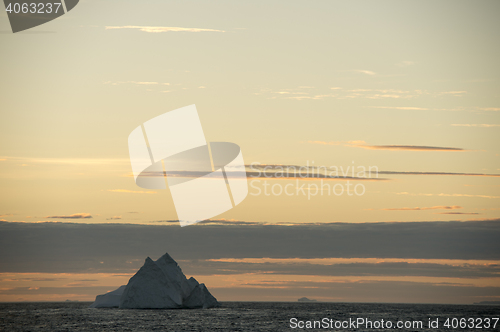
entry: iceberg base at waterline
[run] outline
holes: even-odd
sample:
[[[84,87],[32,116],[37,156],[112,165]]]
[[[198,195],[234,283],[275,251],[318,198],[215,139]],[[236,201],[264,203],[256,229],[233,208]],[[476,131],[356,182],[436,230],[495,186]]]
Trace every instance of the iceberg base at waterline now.
[[[96,296],[96,301],[89,307],[94,308],[111,308],[115,307],[127,309],[179,309],[210,308],[219,306],[218,301],[212,295],[204,284],[201,284],[194,278],[187,279],[176,262],[167,253],[155,261],[148,257],[144,264],[134,276],[130,279],[128,283],[111,292]]]

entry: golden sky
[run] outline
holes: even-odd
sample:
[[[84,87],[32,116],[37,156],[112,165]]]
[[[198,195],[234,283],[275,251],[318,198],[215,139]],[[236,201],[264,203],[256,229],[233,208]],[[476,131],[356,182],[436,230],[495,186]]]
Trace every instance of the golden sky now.
[[[500,299],[499,246],[492,240],[500,234],[500,84],[499,3],[495,1],[257,1],[172,2],[156,0],[145,3],[85,0],[64,16],[35,28],[12,35],[6,13],[0,12],[0,231],[2,254],[0,261],[0,301],[90,299],[125,283],[148,255],[155,259],[168,251],[188,273],[207,285],[219,300],[293,300],[305,296],[331,301],[468,303]],[[249,195],[240,205],[218,216],[210,223],[179,229],[177,217],[169,190],[149,190],[138,187],[132,178],[126,138],[134,128],[157,115],[196,103],[207,142],[227,141],[240,145],[248,169]],[[338,171],[341,178],[327,179],[276,176],[276,172],[291,166],[315,166]],[[146,233],[150,229],[184,238],[185,243],[147,243],[139,250],[128,249],[129,243],[140,246],[131,229]],[[123,248],[110,255],[104,245],[84,255],[85,244],[92,245],[95,237]],[[345,227],[340,231],[354,247],[345,250],[320,234],[336,235],[336,227]],[[236,250],[239,241],[225,241],[225,236],[261,243],[266,250]],[[220,248],[201,238],[203,228],[220,235]],[[347,189],[348,183],[364,194],[328,194],[332,187]],[[368,248],[364,239],[380,236],[389,229],[395,233]],[[208,256],[187,248],[195,240],[207,245]],[[377,170],[370,177],[357,173],[370,168]],[[407,234],[412,251],[403,250]],[[302,252],[287,250],[299,242]],[[286,232],[296,234],[292,241],[285,241]],[[291,195],[276,193],[287,186]],[[85,262],[81,268],[72,267],[75,261]],[[382,250],[389,241],[391,250]]]

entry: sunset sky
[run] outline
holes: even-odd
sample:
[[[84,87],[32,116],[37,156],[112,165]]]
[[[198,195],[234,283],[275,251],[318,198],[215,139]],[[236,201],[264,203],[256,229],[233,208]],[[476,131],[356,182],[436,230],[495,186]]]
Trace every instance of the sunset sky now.
[[[43,25],[13,35],[5,11],[0,16],[0,301],[93,301],[96,296],[126,283],[148,256],[156,260],[167,251],[187,274],[204,283],[219,301],[294,301],[304,296],[322,301],[361,302],[466,303],[500,300],[500,42],[500,2],[495,0],[387,1],[152,1],[83,0],[69,13]],[[169,190],[149,190],[136,186],[129,161],[128,136],[137,126],[158,115],[195,103],[207,142],[232,142],[240,145],[248,171],[249,196],[236,207],[205,222],[181,229]],[[316,168],[310,167],[306,177],[281,177],[275,172],[292,167],[316,166],[338,170],[337,178],[314,179]],[[363,194],[327,194],[333,186],[363,189]],[[274,194],[286,185],[293,194]],[[372,169],[370,176],[358,171]]]

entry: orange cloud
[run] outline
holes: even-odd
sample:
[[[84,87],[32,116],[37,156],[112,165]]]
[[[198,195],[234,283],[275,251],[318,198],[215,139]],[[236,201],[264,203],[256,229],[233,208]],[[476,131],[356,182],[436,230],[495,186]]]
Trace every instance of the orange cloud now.
[[[426,146],[404,145],[369,145],[364,141],[359,140],[357,141],[332,141],[328,142],[324,141],[307,141],[311,144],[332,145],[341,145],[349,147],[353,147],[366,149],[377,150],[396,150],[419,151],[467,151],[461,148],[445,147]]]
[[[64,219],[84,219],[93,218],[91,214],[87,213],[75,213],[77,214],[67,215],[62,215],[46,216],[45,218]]]
[[[460,209],[463,207],[459,206],[434,206],[432,207],[417,207],[411,208],[407,207],[399,208],[387,208],[381,209],[379,210],[390,211],[412,211],[427,210],[431,210],[440,209],[447,210]]]

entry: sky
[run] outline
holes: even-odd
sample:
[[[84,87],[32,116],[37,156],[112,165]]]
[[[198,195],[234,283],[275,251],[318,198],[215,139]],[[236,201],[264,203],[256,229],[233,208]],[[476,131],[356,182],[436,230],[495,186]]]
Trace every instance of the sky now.
[[[43,25],[13,35],[6,12],[0,12],[0,172],[0,301],[93,301],[96,296],[125,284],[148,256],[156,260],[167,251],[187,274],[204,283],[220,301],[294,301],[304,296],[322,301],[347,302],[462,303],[500,300],[500,126],[499,1],[437,1],[178,1],[152,0],[147,2],[83,0],[67,14]],[[170,190],[143,189],[135,184],[129,159],[128,136],[138,125],[161,114],[195,103],[207,142],[233,142],[240,146],[247,169],[249,193],[245,200],[231,210],[199,224],[180,228]]]

